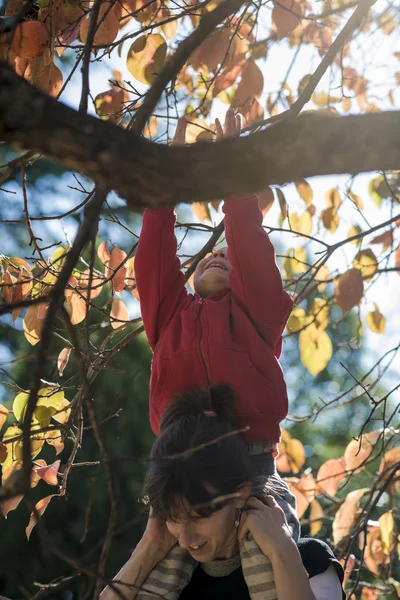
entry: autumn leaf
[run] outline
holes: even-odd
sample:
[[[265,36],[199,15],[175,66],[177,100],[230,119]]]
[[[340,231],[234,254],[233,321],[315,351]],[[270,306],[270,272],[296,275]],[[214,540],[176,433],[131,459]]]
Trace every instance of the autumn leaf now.
[[[32,511],[29,523],[26,529],[26,535],[28,541],[32,531],[37,524],[38,520],[43,514],[47,508],[50,502],[53,497],[57,496],[57,494],[53,494],[46,497],[41,500],[35,505],[35,509],[36,513]]]
[[[316,536],[322,527],[323,523],[324,512],[319,502],[315,499],[311,502],[310,507],[309,519],[310,523],[310,537]]]
[[[341,275],[335,281],[335,293],[336,301],[342,312],[347,312],[350,310],[360,302],[364,292],[363,285],[363,277],[361,271],[356,268],[352,268]]]
[[[1,464],[6,460],[8,453],[7,447],[4,443],[0,442],[0,464]]]
[[[315,376],[325,369],[332,356],[332,343],[330,338],[326,332],[322,331],[315,335],[316,326],[312,324],[299,333],[299,341],[300,357],[303,364],[309,371],[309,372]]]
[[[164,65],[166,59],[167,49],[167,45],[163,35],[159,34],[154,34],[142,35],[135,40],[128,51],[127,60],[127,68],[136,80],[147,85],[151,84]]]
[[[301,441],[290,437],[289,439],[285,440],[283,439],[279,444],[279,454],[277,458],[277,467],[280,472],[291,472],[295,474],[299,473],[305,462],[305,452],[304,447]]]
[[[62,461],[58,460],[50,465],[42,466],[44,467],[39,467],[35,469],[37,475],[47,483],[54,486],[58,484],[58,480],[57,476],[61,462]]]
[[[390,229],[379,235],[373,238],[370,243],[373,244],[383,244],[383,251],[386,251],[393,243],[393,229]]]
[[[336,209],[340,207],[341,203],[340,195],[337,189],[332,188],[328,190],[325,194],[325,198],[326,206],[329,208],[336,208]]]
[[[265,216],[272,206],[274,201],[274,195],[272,190],[269,186],[266,189],[261,192],[258,193],[258,202],[259,208],[263,215],[264,216]]]
[[[71,347],[64,347],[59,354],[57,362],[57,364],[60,378],[63,374],[64,370],[68,363],[69,358],[71,351]]]
[[[47,432],[46,431],[45,439],[46,443],[54,447],[56,452],[56,455],[60,454],[63,450],[64,448],[64,444],[61,432],[60,430],[51,430]]]
[[[383,552],[388,555],[392,552],[394,546],[395,532],[395,522],[393,512],[389,511],[381,515],[378,520],[379,522],[380,535],[383,547]]]
[[[290,491],[296,496],[296,511],[299,519],[304,515],[310,503],[314,500],[315,486],[315,482],[311,472],[305,472],[301,478],[292,477],[283,479],[288,484]]]
[[[281,189],[277,188],[276,190],[280,207],[281,213],[281,220],[284,221],[287,217],[288,213],[287,208],[287,203],[284,195]]]
[[[285,256],[283,263],[286,277],[290,278],[294,274],[298,275],[306,272],[308,267],[306,262],[307,258],[305,249],[303,247],[299,247],[288,251]]]
[[[318,493],[325,493],[331,496],[335,496],[336,493],[340,484],[346,478],[346,466],[343,457],[338,459],[329,459],[322,464],[317,473],[317,489]]]
[[[368,281],[374,276],[377,270],[378,266],[378,262],[374,252],[370,249],[359,251],[353,261],[353,266],[361,271],[362,277]]]
[[[277,34],[278,39],[284,38],[300,24],[300,18],[303,13],[302,5],[300,1],[292,0],[279,0],[279,2],[273,2],[274,6],[272,12],[272,24]]]
[[[384,316],[380,312],[377,304],[374,302],[375,310],[368,313],[366,317],[366,322],[369,328],[372,332],[380,334],[384,333],[386,321]]]
[[[296,213],[292,213],[289,218],[290,225],[292,230],[297,233],[301,234],[310,235],[313,227],[312,218],[309,212],[305,210],[299,217]]]
[[[112,307],[110,315],[112,328],[116,329],[124,325],[124,322],[129,322],[129,315],[128,310],[125,304],[121,300],[114,299],[112,303]]]
[[[250,59],[248,60],[240,82],[237,88],[232,105],[234,107],[242,107],[249,99],[261,97],[264,85],[264,78],[262,73],[255,61]]]
[[[290,334],[294,334],[299,332],[305,325],[305,310],[298,307],[294,307],[292,311],[286,326],[287,330]]]
[[[347,536],[356,519],[358,512],[358,504],[363,495],[369,492],[369,488],[365,488],[361,489],[358,489],[351,492],[347,495],[345,500],[336,513],[332,527],[332,534],[334,543],[338,544],[343,538]]]
[[[197,219],[202,222],[207,221],[212,222],[211,215],[208,203],[206,202],[195,202],[190,206],[192,206],[192,210]]]
[[[322,221],[326,229],[332,233],[335,233],[340,223],[340,219],[336,208],[331,207],[322,211],[321,216]]]
[[[299,195],[303,200],[305,203],[307,207],[311,205],[313,200],[313,192],[311,187],[305,179],[302,179],[295,182],[296,189]]]
[[[98,246],[97,253],[99,258],[104,265],[106,265],[109,263],[111,256],[110,249],[109,251],[108,243],[105,241]]]
[[[114,248],[111,253],[109,262],[106,269],[106,277],[112,277],[112,286],[115,293],[120,293],[124,289],[125,285],[126,271],[127,273],[126,260],[127,254],[122,250],[118,248]]]
[[[344,460],[348,471],[360,472],[365,467],[365,463],[376,446],[379,439],[384,437],[381,429],[375,430],[366,434],[362,434],[360,438],[351,440],[347,446],[344,453]]]

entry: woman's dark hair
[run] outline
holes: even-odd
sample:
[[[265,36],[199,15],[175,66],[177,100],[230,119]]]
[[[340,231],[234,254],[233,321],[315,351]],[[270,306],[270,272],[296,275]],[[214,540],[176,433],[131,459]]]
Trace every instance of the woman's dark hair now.
[[[160,428],[161,432],[152,449],[152,462],[146,477],[144,492],[156,515],[166,520],[175,520],[193,508],[199,515],[206,516],[219,509],[235,496],[240,486],[251,479],[248,453],[240,434],[234,433],[238,429],[235,414],[235,397],[232,389],[224,384],[208,388],[200,388],[190,392],[185,392],[174,398],[163,416]]]

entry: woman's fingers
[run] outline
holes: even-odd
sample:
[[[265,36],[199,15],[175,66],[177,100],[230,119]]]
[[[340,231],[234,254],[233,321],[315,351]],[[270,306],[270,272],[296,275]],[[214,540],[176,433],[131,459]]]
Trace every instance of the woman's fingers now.
[[[217,140],[220,140],[224,138],[224,132],[220,121],[217,117],[215,120],[216,132],[216,136]]]

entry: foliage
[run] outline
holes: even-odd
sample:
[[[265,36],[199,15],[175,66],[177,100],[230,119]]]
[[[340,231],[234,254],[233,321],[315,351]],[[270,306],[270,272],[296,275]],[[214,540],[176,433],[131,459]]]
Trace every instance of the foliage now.
[[[85,512],[76,497],[79,485],[72,483],[78,461],[101,464],[101,481],[111,507],[101,536],[83,535],[98,551],[81,555],[82,564],[91,568],[79,576],[79,545],[59,538],[50,551],[60,571],[68,563],[77,593],[98,593],[117,526],[137,512],[117,505],[117,489],[124,488],[127,497],[139,496],[141,471],[136,470],[130,485],[123,467],[111,468],[114,448],[133,461],[148,454],[150,439],[144,406],[149,366],[142,366],[146,346],[141,343],[134,261],[139,225],[117,201],[104,208],[106,192],[98,184],[93,191],[79,173],[73,173],[77,187],[67,192],[54,189],[55,202],[38,200],[38,183],[52,170],[67,187],[60,170],[30,151],[17,151],[1,148],[0,185],[2,195],[16,194],[17,220],[2,214],[8,231],[14,227],[20,248],[9,253],[2,247],[0,270],[3,315],[13,354],[23,347],[37,362],[22,361],[10,370],[9,394],[0,406],[2,488],[0,498],[4,531],[22,531],[16,516],[29,506],[26,536],[46,542],[45,525],[55,504],[62,520],[68,490],[76,512]],[[399,31],[399,13],[394,3],[281,0],[226,4],[217,0],[183,3],[134,0],[43,0],[27,3],[9,0],[0,27],[0,58],[22,77],[52,97],[70,102],[82,113],[89,111],[116,127],[134,130],[153,142],[169,142],[178,116],[186,116],[186,145],[215,139],[214,116],[231,106],[243,115],[244,133],[253,133],[310,111],[317,127],[320,113],[339,119],[350,112],[375,113],[399,105],[398,53],[388,52],[384,79],[379,72],[382,57],[375,48],[388,47]],[[346,579],[349,593],[358,598],[386,598],[400,590],[398,562],[400,446],[394,386],[386,376],[399,350],[398,340],[367,369],[358,361],[366,338],[378,341],[396,326],[396,314],[386,314],[375,291],[389,285],[395,289],[400,267],[399,175],[395,170],[333,181],[292,178],[292,186],[276,185],[258,192],[266,229],[279,250],[285,288],[295,297],[295,305],[286,329],[283,361],[291,389],[289,368],[296,374],[294,410],[306,408],[291,429],[284,430],[277,464],[298,499],[298,513],[311,534],[331,538],[347,568]],[[192,203],[192,214],[183,211],[176,230],[188,279],[197,261],[220,240],[220,199]],[[47,220],[68,224],[80,227],[74,241],[59,241]],[[126,401],[121,395],[132,387],[138,393],[116,428],[114,416]],[[100,509],[91,499],[82,527],[105,513],[103,496]],[[197,254],[190,242],[194,235],[209,234],[212,240]],[[320,436],[330,441],[320,455],[308,451]],[[320,428],[315,419],[326,416],[341,432]],[[334,380],[340,388],[328,399],[325,389]],[[138,387],[128,379],[134,370],[141,374]],[[343,348],[357,348],[353,356],[343,360]],[[58,199],[65,193],[68,209],[59,209]],[[30,451],[24,453],[22,436],[30,437]],[[339,139],[326,139],[326,145],[340,149]],[[108,226],[97,224],[101,207]],[[86,499],[91,495],[88,477],[83,486]],[[70,582],[62,577],[53,584],[61,588]],[[154,107],[146,109],[153,93],[158,94]],[[159,93],[160,73],[169,74]],[[342,421],[329,415],[339,406]],[[352,424],[354,414],[362,415],[362,424]],[[364,64],[358,48],[363,47],[368,60]],[[83,202],[75,203],[76,194],[84,195]],[[129,440],[131,428],[139,443]],[[109,401],[117,389],[118,403]],[[31,594],[32,580],[23,583]],[[125,441],[114,442],[114,431]],[[311,394],[323,396],[318,405]],[[120,359],[116,374],[109,372]]]

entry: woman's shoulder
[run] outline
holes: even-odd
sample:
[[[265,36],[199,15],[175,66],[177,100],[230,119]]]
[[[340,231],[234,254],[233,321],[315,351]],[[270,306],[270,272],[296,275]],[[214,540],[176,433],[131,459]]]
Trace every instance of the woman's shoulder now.
[[[301,538],[298,542],[298,546],[304,567],[308,573],[310,578],[325,572],[331,565],[335,567],[336,570],[341,583],[343,582],[344,573],[342,567],[329,546],[326,542],[313,538]]]

